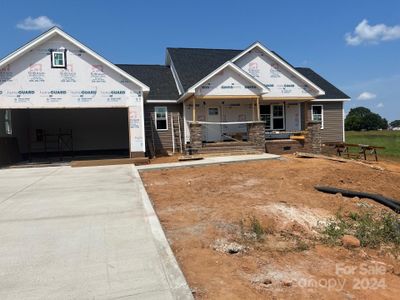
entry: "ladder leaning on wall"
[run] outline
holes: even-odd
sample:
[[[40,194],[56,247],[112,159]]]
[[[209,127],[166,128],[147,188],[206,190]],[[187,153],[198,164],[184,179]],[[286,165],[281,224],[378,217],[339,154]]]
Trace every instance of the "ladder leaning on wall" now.
[[[172,147],[173,153],[175,153],[179,151],[179,153],[183,153],[182,132],[181,127],[182,125],[180,115],[179,113],[174,113],[170,112],[171,133]]]

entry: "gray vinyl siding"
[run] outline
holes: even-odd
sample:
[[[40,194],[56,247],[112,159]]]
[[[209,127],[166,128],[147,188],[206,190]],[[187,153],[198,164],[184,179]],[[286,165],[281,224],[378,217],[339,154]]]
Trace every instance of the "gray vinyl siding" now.
[[[173,115],[174,121],[174,126],[177,126],[177,116],[179,115],[181,123],[182,121],[182,104],[165,104],[159,103],[155,104],[145,104],[144,108],[145,116],[146,142],[146,149],[149,150],[154,144],[154,149],[156,153],[161,154],[166,154],[167,151],[172,151],[173,147],[173,143],[171,123],[171,115]],[[154,107],[167,107],[168,116],[167,117],[168,126],[168,130],[164,130],[160,131],[156,129],[154,122]],[[176,149],[180,148],[179,147],[179,142],[175,140]],[[183,126],[181,130],[183,137]]]
[[[308,111],[311,119],[311,105],[323,105],[323,121],[322,138],[322,142],[340,142],[344,140],[343,137],[343,102],[340,101],[336,102],[313,102],[308,103]]]

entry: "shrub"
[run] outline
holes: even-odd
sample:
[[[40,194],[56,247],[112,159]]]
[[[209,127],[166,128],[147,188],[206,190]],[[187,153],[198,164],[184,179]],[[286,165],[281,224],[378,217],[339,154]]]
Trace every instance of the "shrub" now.
[[[360,240],[361,246],[365,247],[376,248],[384,244],[390,244],[398,248],[400,245],[400,219],[395,213],[383,211],[378,214],[370,210],[364,210],[359,213],[351,213],[347,216],[338,213],[336,217],[330,220],[321,232],[324,236],[323,241],[332,245],[337,244],[339,240],[343,235],[348,234],[353,235]]]

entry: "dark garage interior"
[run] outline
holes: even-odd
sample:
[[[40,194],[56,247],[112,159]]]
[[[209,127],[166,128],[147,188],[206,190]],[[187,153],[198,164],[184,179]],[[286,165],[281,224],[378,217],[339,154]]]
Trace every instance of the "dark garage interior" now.
[[[0,127],[0,151],[4,165],[9,159],[9,163],[24,162],[36,162],[45,163],[86,159],[129,157],[129,139],[128,116],[127,108],[77,108],[75,109],[13,109],[6,113],[7,110],[0,110],[2,127]]]

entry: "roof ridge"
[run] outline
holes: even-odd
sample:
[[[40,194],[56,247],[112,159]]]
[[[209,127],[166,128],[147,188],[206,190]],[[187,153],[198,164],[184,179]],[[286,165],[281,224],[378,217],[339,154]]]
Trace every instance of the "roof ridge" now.
[[[117,65],[132,66],[156,66],[170,68],[170,66],[159,64],[133,64],[119,63],[114,64],[116,65],[119,66]]]
[[[243,49],[234,49],[218,48],[211,48],[195,47],[166,47],[166,49],[182,49],[199,50],[212,50],[229,51],[243,51]]]

